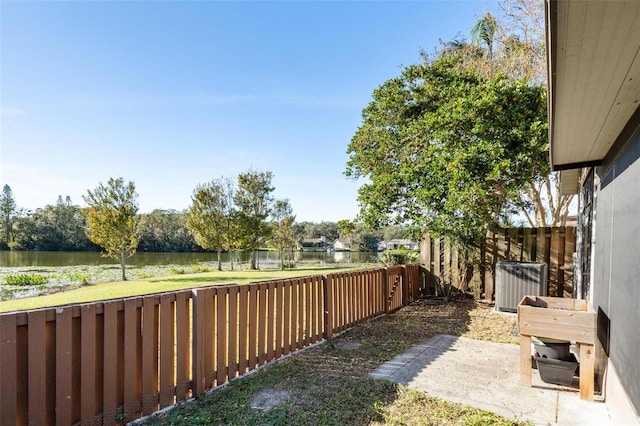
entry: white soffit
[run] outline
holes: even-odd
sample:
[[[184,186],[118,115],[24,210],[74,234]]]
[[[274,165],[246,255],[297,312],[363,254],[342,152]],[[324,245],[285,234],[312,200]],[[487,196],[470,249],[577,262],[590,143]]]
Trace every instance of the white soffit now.
[[[568,170],[564,170],[560,172],[560,185],[559,190],[561,195],[571,195],[578,194],[579,190],[579,185],[581,170],[583,169],[572,169]]]
[[[547,0],[547,10],[550,99],[550,146],[552,167],[557,170],[569,168],[602,160],[640,104],[640,1],[623,1]]]

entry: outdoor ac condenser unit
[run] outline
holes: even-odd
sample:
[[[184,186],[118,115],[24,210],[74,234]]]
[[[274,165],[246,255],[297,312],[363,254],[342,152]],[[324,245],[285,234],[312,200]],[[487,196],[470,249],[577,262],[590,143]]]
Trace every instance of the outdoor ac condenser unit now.
[[[495,310],[499,311],[516,312],[517,306],[524,296],[545,296],[547,292],[547,263],[521,262],[497,262],[496,267]]]

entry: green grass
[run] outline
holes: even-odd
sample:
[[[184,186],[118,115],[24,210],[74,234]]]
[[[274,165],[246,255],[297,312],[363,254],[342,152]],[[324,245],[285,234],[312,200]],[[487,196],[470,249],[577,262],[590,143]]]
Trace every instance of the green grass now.
[[[106,282],[82,286],[69,290],[46,295],[19,299],[14,299],[0,302],[0,312],[42,308],[69,304],[135,296],[163,292],[188,289],[203,286],[229,284],[244,284],[253,282],[323,274],[345,270],[351,268],[331,268],[309,267],[282,271],[278,270],[256,271],[247,270],[237,271],[219,271],[200,273],[170,275],[132,280],[124,282]]]
[[[16,274],[4,277],[4,281],[7,285],[16,286],[33,286],[44,285],[48,282],[49,278],[45,276],[41,275],[29,274]]]

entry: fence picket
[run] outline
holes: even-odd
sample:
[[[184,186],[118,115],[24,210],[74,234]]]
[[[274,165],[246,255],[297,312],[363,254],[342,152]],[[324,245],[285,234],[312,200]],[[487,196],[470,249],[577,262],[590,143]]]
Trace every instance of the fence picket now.
[[[575,228],[571,228],[565,227],[565,256],[564,260],[565,270],[565,280],[567,279],[567,275],[570,275],[573,279],[573,271],[571,267],[573,263],[573,256],[575,252],[575,239],[576,237],[575,232]],[[565,287],[565,292],[563,297],[573,297],[574,291],[572,283],[567,290],[566,284]]]
[[[96,325],[96,304],[88,304],[81,307],[81,364],[80,369],[81,373],[80,394],[81,421],[91,419],[96,413],[96,385],[95,381],[96,361],[96,347],[95,343]]]
[[[287,280],[283,282],[284,291],[283,302],[284,305],[283,326],[284,335],[283,340],[283,354],[285,355],[291,352],[291,285],[291,280]]]
[[[216,357],[216,385],[219,386],[223,384],[227,381],[227,353],[228,322],[227,297],[229,288],[226,286],[216,288],[216,344],[215,349]]]
[[[17,424],[18,405],[17,396],[18,383],[17,354],[17,324],[15,315],[4,315],[0,317],[0,376],[2,380],[1,386],[3,391],[0,400],[0,418],[8,424]]]
[[[116,409],[118,405],[117,397],[118,353],[118,311],[119,301],[113,301],[109,302],[105,302],[103,306],[103,356],[102,365],[103,377],[102,381],[103,385],[103,400],[102,404],[103,420],[103,424],[111,425],[116,423]]]
[[[303,279],[304,301],[304,316],[304,328],[303,326],[304,334],[303,339],[304,345],[302,346],[307,346],[311,340],[312,329],[310,324],[311,322],[311,303],[310,284],[310,280],[307,276]]]
[[[238,367],[238,306],[238,298],[239,290],[237,285],[229,286],[228,299],[228,334],[227,357],[228,379],[230,380],[237,377],[239,368]]]
[[[247,371],[249,362],[249,346],[248,342],[249,316],[249,286],[240,286],[239,293],[239,336],[238,343],[239,365],[239,373],[243,374]]]
[[[266,311],[267,301],[267,289],[268,287],[266,283],[262,283],[258,285],[259,304],[258,317],[258,341],[257,358],[258,365],[263,365],[266,360],[266,330],[268,326],[268,319],[269,315]]]
[[[267,287],[268,295],[266,312],[267,314],[267,333],[266,342],[267,346],[266,351],[266,362],[269,362],[275,358],[276,347],[275,342],[275,334],[277,323],[275,320],[275,300],[276,282],[273,281],[268,283]]]
[[[187,399],[189,395],[189,387],[188,383],[191,377],[191,369],[190,346],[192,335],[192,330],[190,326],[189,319],[190,314],[189,309],[191,296],[187,297],[187,292],[180,292],[176,294],[175,308],[176,324],[175,328],[176,338],[176,400],[179,401]]]
[[[60,308],[56,310],[55,326],[56,330],[55,334],[56,358],[56,399],[55,403],[56,419],[56,424],[64,425],[72,423],[72,370],[73,366],[72,361],[72,315],[71,308]],[[4,418],[1,412],[0,418]],[[0,365],[3,363],[0,358]]]
[[[322,276],[323,290],[323,306],[324,328],[324,338],[328,340],[332,338],[333,335],[334,321],[332,313],[333,313],[333,304],[332,300],[333,288],[333,274],[329,275]]]
[[[278,358],[283,354],[284,341],[283,332],[284,327],[283,314],[284,283],[281,281],[277,281],[276,286],[275,294],[276,300],[276,328],[275,345],[276,349],[275,353],[275,357]]]
[[[206,353],[205,344],[207,340],[205,329],[206,318],[205,307],[207,303],[205,296],[206,289],[195,289],[192,294],[193,306],[193,322],[192,326],[193,332],[192,343],[193,347],[192,352],[192,391],[194,396],[203,393],[209,387],[207,382],[206,373],[207,370],[205,365]]]
[[[249,338],[248,342],[249,352],[248,350],[249,358],[249,362],[248,366],[249,370],[253,370],[257,366],[258,348],[257,338],[258,332],[258,287],[255,283],[250,285],[249,302]]]
[[[149,414],[157,410],[157,403],[158,401],[156,393],[158,389],[158,350],[157,327],[157,306],[153,297],[148,296],[143,299],[142,318],[142,411],[143,415]]]
[[[46,351],[42,350],[41,344],[45,341],[45,312],[42,310],[28,312],[28,325],[29,329],[28,342],[28,367],[29,371],[28,380],[28,388],[29,424],[46,424]]]
[[[175,379],[174,365],[175,353],[175,307],[174,302],[175,298],[173,294],[164,294],[160,296],[160,346],[159,395],[159,406],[162,408],[173,404],[175,393],[174,389]]]
[[[139,339],[141,312],[138,308],[138,299],[124,299],[124,358],[126,361],[124,364],[124,387],[123,391],[125,404],[124,405],[124,415],[128,418],[136,418],[140,410],[139,392],[138,391],[140,384],[140,358],[141,342]]]

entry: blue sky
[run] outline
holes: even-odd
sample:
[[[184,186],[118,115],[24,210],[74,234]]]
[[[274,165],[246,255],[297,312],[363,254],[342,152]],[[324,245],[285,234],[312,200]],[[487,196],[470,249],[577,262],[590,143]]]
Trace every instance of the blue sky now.
[[[441,41],[467,35],[471,26],[486,10],[496,10],[494,1],[325,2],[109,1],[1,1],[0,8],[0,185],[10,184],[19,207],[33,209],[54,203],[59,195],[69,195],[75,204],[84,205],[82,195],[113,176],[136,182],[141,213],[157,208],[182,210],[188,207],[195,186],[221,176],[232,177],[249,169],[274,172],[275,197],[289,199],[299,221],[354,219],[358,212],[357,189],[363,182],[345,179],[346,149],[361,120],[361,112],[370,100],[373,90],[386,80],[398,75],[402,67],[420,61],[420,49],[431,52]]]

